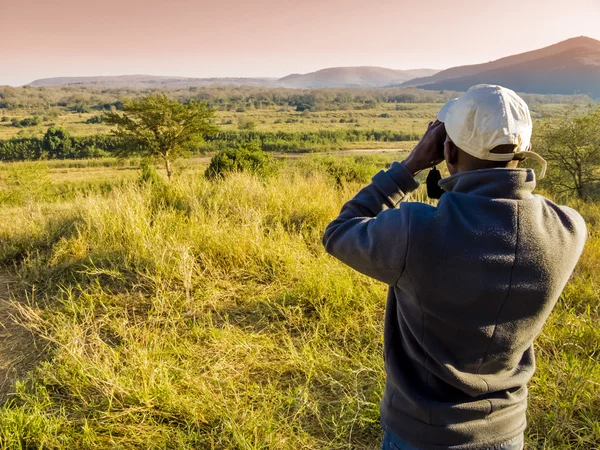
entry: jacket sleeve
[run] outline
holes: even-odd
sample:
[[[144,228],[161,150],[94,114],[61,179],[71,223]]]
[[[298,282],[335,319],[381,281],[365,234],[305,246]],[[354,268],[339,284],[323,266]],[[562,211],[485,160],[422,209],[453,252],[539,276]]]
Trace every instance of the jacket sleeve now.
[[[371,184],[362,189],[356,196],[344,205],[338,217],[327,226],[323,238],[323,243],[327,252],[346,264],[362,273],[394,286],[402,274],[408,248],[409,209],[406,205],[396,208],[403,198],[420,185],[402,164],[396,162],[386,171],[381,171],[374,176]]]

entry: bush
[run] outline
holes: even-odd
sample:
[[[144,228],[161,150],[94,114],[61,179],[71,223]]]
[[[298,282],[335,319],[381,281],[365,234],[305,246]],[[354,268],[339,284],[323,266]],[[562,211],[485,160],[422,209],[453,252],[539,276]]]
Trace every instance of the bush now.
[[[141,161],[140,166],[141,171],[140,178],[140,182],[150,184],[156,185],[160,185],[164,183],[163,182],[159,175],[154,166],[149,163],[148,160],[145,159]]]
[[[245,117],[239,117],[238,120],[238,129],[241,130],[254,130],[256,127],[256,123],[257,122],[252,119]]]
[[[63,159],[68,156],[71,149],[72,141],[69,132],[62,128],[50,127],[47,131],[43,139],[43,146],[47,153],[50,159]]]
[[[97,116],[93,116],[85,121],[86,124],[98,124],[103,123],[103,116],[101,115],[95,115]]]
[[[19,128],[36,126],[42,123],[43,121],[42,117],[38,116],[31,116],[33,117],[28,117],[20,120],[15,118],[14,117],[11,121],[12,126]]]
[[[77,113],[87,113],[91,112],[91,108],[88,106],[82,103],[77,103],[70,109],[73,111]]]
[[[207,179],[223,178],[226,173],[237,172],[249,172],[262,177],[265,177],[272,174],[275,168],[273,158],[268,154],[262,151],[258,143],[253,143],[247,145],[220,151],[212,157],[210,164],[205,173]]]

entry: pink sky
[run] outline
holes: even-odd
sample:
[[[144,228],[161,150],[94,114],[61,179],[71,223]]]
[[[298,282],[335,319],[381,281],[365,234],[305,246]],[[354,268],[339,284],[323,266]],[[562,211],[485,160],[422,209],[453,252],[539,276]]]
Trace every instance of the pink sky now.
[[[226,76],[282,76],[292,73],[303,73],[327,67],[369,65],[399,69],[420,68],[445,68],[457,65],[483,62],[549,45],[568,38],[584,35],[600,40],[600,0],[369,0],[18,0],[0,0],[0,84],[20,85],[38,78],[62,76],[144,74],[201,77]]]

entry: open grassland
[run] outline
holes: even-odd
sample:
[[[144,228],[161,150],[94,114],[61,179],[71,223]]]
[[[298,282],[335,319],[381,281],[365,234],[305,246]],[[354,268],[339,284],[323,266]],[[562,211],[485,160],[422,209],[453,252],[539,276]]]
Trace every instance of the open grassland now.
[[[276,132],[314,132],[320,130],[345,130],[349,129],[370,130],[379,130],[421,134],[426,130],[428,122],[434,120],[440,107],[440,103],[379,103],[374,105],[349,104],[335,110],[297,111],[291,106],[255,108],[242,108],[227,110],[217,110],[214,123],[223,131],[249,130]],[[87,123],[91,120],[101,117],[103,111],[95,111],[84,113],[73,112],[66,108],[54,107],[49,111],[37,108],[22,108],[0,111],[0,140],[21,137],[42,137],[48,128],[52,126],[66,129],[73,136],[87,136],[110,133],[111,127],[102,123]],[[548,104],[544,105],[532,105],[532,115],[537,118],[549,113],[556,113],[565,108],[565,104]],[[12,124],[13,119],[21,120],[33,117],[40,117],[40,123],[32,126],[18,127]]]
[[[186,168],[171,185],[140,183],[136,161],[108,163],[106,168],[99,162],[54,162],[48,166],[31,163],[5,164],[0,172],[5,187],[0,196],[0,260],[4,274],[14,281],[10,290],[17,320],[31,332],[43,354],[9,379],[8,399],[0,409],[0,448],[372,449],[380,448],[379,403],[383,389],[382,331],[386,287],[351,270],[324,253],[320,240],[324,227],[364,182],[398,155],[361,157],[304,157],[282,160],[275,175],[264,179],[239,173],[211,182],[202,177],[205,161],[180,162]],[[600,204],[569,202],[585,216],[590,232],[584,255],[536,344],[538,370],[530,385],[527,448],[587,450],[600,447],[600,266]],[[411,198],[425,200],[422,187]]]
[[[247,130],[278,132],[309,132],[319,130],[344,130],[348,128],[386,130],[420,133],[424,132],[429,121],[434,120],[440,104],[380,104],[375,107],[355,109],[351,106],[346,109],[335,111],[298,112],[292,107],[254,109],[235,111],[217,111],[215,115],[215,124],[224,131]],[[86,136],[111,132],[111,127],[101,123],[87,123],[90,119],[101,116],[102,112],[76,113],[63,109],[55,109],[55,117],[35,114],[43,111],[21,109],[13,111],[4,111],[6,120],[0,123],[0,139],[8,139],[16,137],[42,137],[49,126],[62,127],[74,136]],[[41,117],[42,121],[37,126],[17,127],[12,124],[12,119],[22,120],[29,117]]]

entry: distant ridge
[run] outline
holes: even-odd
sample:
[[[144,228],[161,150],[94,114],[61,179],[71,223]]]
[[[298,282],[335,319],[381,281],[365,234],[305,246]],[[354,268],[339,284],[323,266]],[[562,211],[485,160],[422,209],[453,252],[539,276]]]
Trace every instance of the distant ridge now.
[[[274,78],[199,78],[177,77],[145,75],[122,75],[120,76],[95,76],[73,77],[61,77],[40,79],[34,81],[29,84],[31,86],[87,86],[120,87],[148,88],[155,87],[183,87],[206,86],[218,84],[225,85],[269,86],[278,79]]]
[[[196,78],[141,75],[103,76],[69,77],[61,77],[40,79],[30,82],[29,86],[87,86],[148,88],[155,87],[185,87],[219,85],[241,85],[271,87],[304,88],[353,87],[381,87],[389,85],[402,83],[413,78],[431,75],[438,71],[429,69],[395,70],[378,67],[341,67],[339,68],[330,68],[307,74],[292,74],[280,79],[274,78]]]
[[[404,82],[400,86],[413,86],[433,90],[451,90],[464,91],[473,85],[485,83],[502,85],[519,92],[543,94],[588,94],[595,98],[600,98],[600,41],[583,36],[566,40],[544,48],[499,59],[488,63],[450,68],[428,77],[417,78]]]

